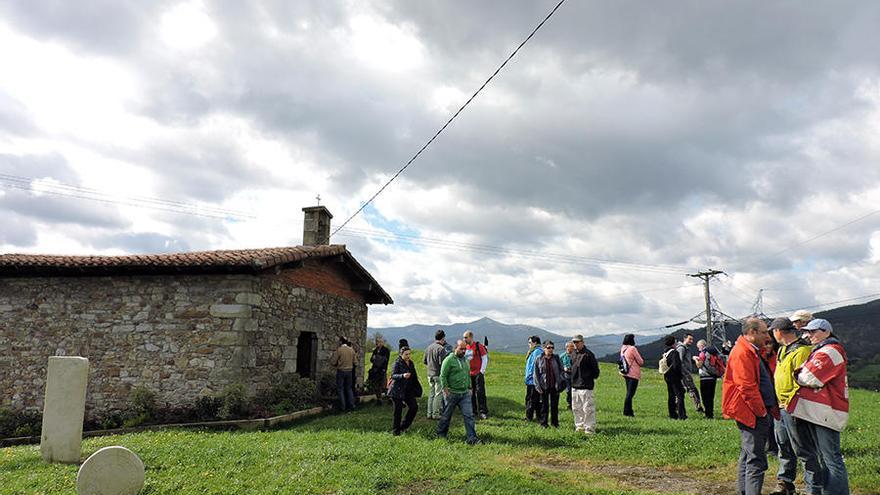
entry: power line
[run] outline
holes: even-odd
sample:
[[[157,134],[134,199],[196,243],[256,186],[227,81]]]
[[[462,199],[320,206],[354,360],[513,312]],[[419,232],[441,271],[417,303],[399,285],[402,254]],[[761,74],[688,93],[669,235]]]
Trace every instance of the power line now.
[[[702,284],[687,284],[683,285],[670,287],[658,287],[640,290],[622,292],[607,294],[598,294],[593,296],[555,301],[546,301],[533,303],[504,306],[506,309],[523,307],[546,306],[558,306],[571,303],[619,296],[640,294],[659,291],[674,290],[685,288],[700,286]]]
[[[69,198],[80,199],[107,204],[145,208],[154,210],[213,218],[257,218],[253,215],[246,212],[183,202],[161,198],[141,196],[123,196],[92,188],[63,183],[57,181],[41,183],[36,187],[33,183],[39,179],[28,177],[0,173],[0,186],[9,189],[16,189],[29,192]]]
[[[863,220],[880,213],[880,209],[879,209],[858,217],[838,226],[810,237],[802,241],[790,245],[778,251],[757,258],[752,261],[753,263],[765,260],[779,255],[816,240],[827,235],[838,231]]]
[[[331,237],[341,230],[367,206],[373,202],[389,185],[409,167],[460,114],[494,78],[520,50],[541,28],[555,13],[566,0],[560,0],[556,5],[519,45],[513,51],[468,99],[458,109],[428,141],[375,193],[338,227],[331,233]]]

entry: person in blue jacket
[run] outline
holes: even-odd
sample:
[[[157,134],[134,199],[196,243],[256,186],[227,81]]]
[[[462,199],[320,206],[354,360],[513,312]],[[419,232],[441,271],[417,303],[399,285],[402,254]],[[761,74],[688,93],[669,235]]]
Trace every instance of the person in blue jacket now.
[[[540,337],[534,335],[528,338],[529,352],[526,360],[524,380],[526,387],[525,403],[526,407],[526,415],[525,420],[532,421],[539,417],[541,409],[541,395],[536,392],[534,382],[534,368],[536,359],[541,356],[543,352],[540,347],[541,341]]]

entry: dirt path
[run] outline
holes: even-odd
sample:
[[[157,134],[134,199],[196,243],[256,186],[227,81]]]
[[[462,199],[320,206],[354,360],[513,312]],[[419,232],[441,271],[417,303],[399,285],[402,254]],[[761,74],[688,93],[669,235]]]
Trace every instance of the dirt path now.
[[[662,493],[684,493],[698,495],[729,495],[735,492],[734,486],[730,483],[715,481],[698,476],[693,472],[676,471],[670,469],[645,466],[604,463],[589,461],[554,461],[532,464],[536,468],[552,471],[577,471],[609,476],[625,488]]]

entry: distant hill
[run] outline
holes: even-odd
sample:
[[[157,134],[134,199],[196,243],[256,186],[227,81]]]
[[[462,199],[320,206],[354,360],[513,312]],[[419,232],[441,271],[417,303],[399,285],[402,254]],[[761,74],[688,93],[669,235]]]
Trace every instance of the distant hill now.
[[[842,307],[815,313],[814,317],[827,319],[834,328],[834,333],[841,339],[849,359],[848,374],[850,385],[866,388],[880,389],[880,299],[866,303]],[[662,336],[653,340],[642,342],[637,339],[637,344],[642,355],[650,366],[655,366],[663,350]],[[680,329],[672,334],[679,340],[688,332],[693,333],[697,340],[706,334],[704,328]],[[726,333],[729,340],[734,341],[742,333],[739,323],[731,323],[726,326]],[[600,360],[607,362],[615,362],[617,358],[616,351],[605,355]],[[695,345],[692,350],[696,353]]]
[[[453,341],[459,338],[467,329],[471,329],[482,343],[484,337],[488,337],[490,350],[495,349],[507,352],[525,353],[527,349],[527,338],[532,335],[538,335],[544,343],[548,338],[558,344],[568,341],[570,337],[557,334],[538,327],[518,324],[505,324],[489,318],[483,318],[471,322],[446,325],[433,325],[415,324],[403,327],[369,328],[370,337],[376,332],[381,333],[392,347],[396,346],[399,339],[406,338],[412,347],[421,349],[432,343],[435,330],[442,329],[447,335],[447,341]],[[624,333],[594,336],[585,336],[585,343],[598,357],[619,350]],[[637,340],[650,338],[645,336],[636,336]],[[563,347],[559,344],[557,352]]]

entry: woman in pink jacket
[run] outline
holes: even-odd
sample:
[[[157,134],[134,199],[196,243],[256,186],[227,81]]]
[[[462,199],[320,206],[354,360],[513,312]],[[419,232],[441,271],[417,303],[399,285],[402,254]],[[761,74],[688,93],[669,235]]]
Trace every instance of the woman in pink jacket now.
[[[626,334],[623,339],[623,343],[620,353],[621,361],[626,363],[626,373],[622,373],[625,380],[626,388],[626,395],[623,414],[630,417],[634,416],[632,405],[633,398],[636,392],[641,375],[641,367],[644,363],[643,359],[635,345],[634,334]]]

